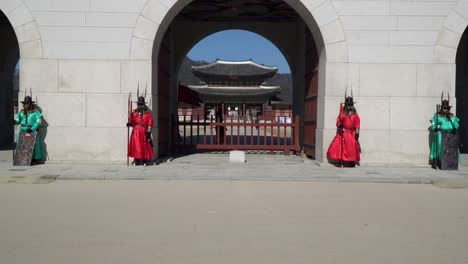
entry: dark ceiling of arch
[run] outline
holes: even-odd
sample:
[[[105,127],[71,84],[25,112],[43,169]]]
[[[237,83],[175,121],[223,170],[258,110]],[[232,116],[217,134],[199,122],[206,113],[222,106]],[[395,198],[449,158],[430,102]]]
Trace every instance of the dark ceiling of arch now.
[[[240,20],[244,21],[248,20],[253,21],[274,21],[279,22],[290,21],[294,21],[299,18],[298,14],[288,4],[282,0],[234,0],[230,1],[216,0],[197,0],[186,6],[179,14],[177,19],[185,20],[204,21],[235,21]]]

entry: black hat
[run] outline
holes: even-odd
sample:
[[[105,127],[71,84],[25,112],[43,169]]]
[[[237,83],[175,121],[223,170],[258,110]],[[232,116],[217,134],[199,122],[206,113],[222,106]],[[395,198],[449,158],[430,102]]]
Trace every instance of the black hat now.
[[[449,105],[449,100],[445,99],[443,101],[442,99],[441,108],[450,108],[453,107]]]
[[[21,101],[22,104],[26,104],[27,103],[32,104],[36,102],[32,101],[32,100],[31,96],[26,96],[23,101]]]
[[[138,97],[138,99],[136,103],[139,105],[145,105],[146,104],[145,99],[143,96],[139,96],[141,97]]]
[[[346,97],[345,100],[345,105],[354,105],[355,102],[354,102],[352,97]]]

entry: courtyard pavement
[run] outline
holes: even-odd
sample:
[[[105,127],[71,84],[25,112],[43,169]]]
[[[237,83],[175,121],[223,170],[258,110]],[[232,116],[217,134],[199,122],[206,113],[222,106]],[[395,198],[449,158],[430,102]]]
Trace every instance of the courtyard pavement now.
[[[326,163],[319,163],[313,160],[293,155],[289,156],[260,154],[246,154],[246,163],[230,163],[228,153],[202,153],[169,158],[153,166],[133,166],[127,167],[125,163],[71,162],[49,162],[45,164],[28,167],[15,167],[7,160],[0,161],[0,183],[46,183],[56,180],[64,180],[68,179],[79,180],[252,180],[275,181],[321,181],[344,182],[370,182],[446,184],[455,187],[468,187],[468,167],[462,163],[458,171],[445,171],[435,170],[427,166],[408,165],[404,166],[390,165],[364,165],[354,168],[339,168]]]

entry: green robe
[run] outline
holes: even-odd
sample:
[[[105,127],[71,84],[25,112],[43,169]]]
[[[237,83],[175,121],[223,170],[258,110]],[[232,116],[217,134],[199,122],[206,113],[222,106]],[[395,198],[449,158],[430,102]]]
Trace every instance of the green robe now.
[[[436,127],[442,130],[447,130],[449,131],[453,129],[453,128],[458,129],[459,127],[459,118],[454,115],[451,116],[450,119],[447,118],[439,115],[437,118],[435,115],[430,119],[432,129],[433,131]],[[430,160],[439,159],[440,159],[441,147],[442,137],[440,132],[434,132],[432,138],[431,143]],[[438,124],[436,124],[436,123],[436,118],[438,122]],[[451,120],[452,122],[449,121]]]
[[[34,110],[28,113],[26,119],[26,114],[22,111],[15,115],[15,124],[20,125],[19,132],[23,131],[25,131],[29,128],[36,131],[41,123],[42,115],[38,110]],[[39,160],[43,160],[44,155],[43,154],[43,150],[41,137],[39,133],[37,133],[36,140],[33,152],[32,159]],[[18,134],[16,139],[17,143],[19,138],[19,133]]]

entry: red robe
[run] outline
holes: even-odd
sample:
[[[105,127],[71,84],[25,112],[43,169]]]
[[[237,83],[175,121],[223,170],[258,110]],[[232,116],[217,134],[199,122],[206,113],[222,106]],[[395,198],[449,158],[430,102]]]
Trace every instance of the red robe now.
[[[149,139],[146,138],[145,132],[148,131],[148,127],[153,127],[153,120],[152,115],[150,111],[145,111],[142,116],[135,110],[130,116],[128,122],[131,123],[133,128],[128,148],[129,148],[129,156],[137,159],[150,160],[154,158],[154,154],[153,149],[150,143]]]
[[[338,128],[338,132],[332,141],[328,149],[327,154],[328,157],[335,160],[352,161],[359,161],[360,157],[359,146],[357,141],[355,138],[355,131],[360,128],[360,119],[357,113],[347,114],[345,112],[341,112],[337,118],[336,125],[338,126],[340,123],[344,125],[343,129]]]

